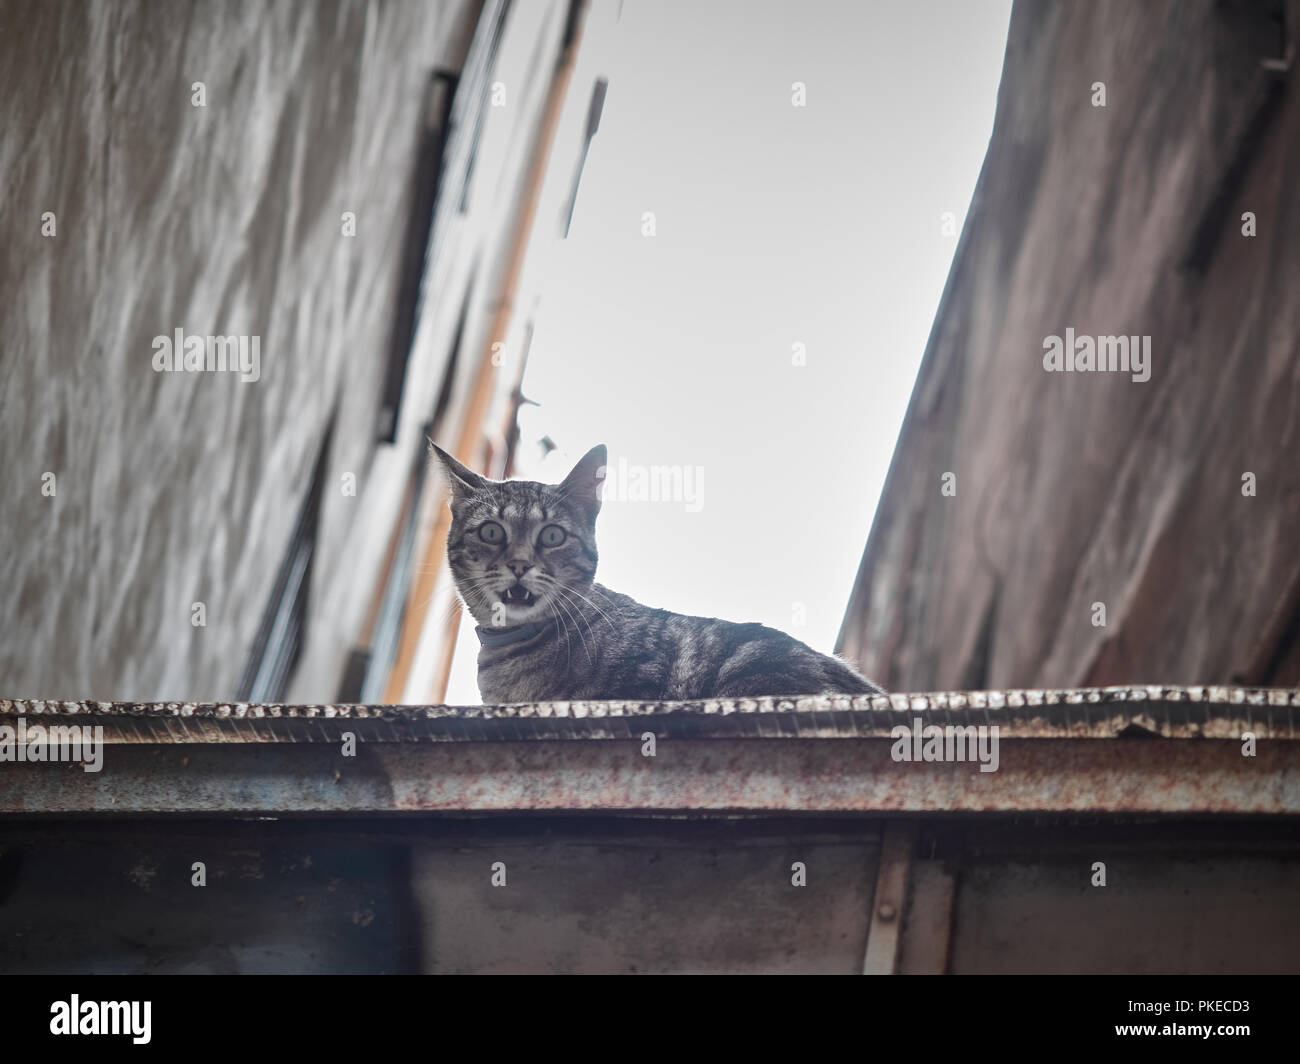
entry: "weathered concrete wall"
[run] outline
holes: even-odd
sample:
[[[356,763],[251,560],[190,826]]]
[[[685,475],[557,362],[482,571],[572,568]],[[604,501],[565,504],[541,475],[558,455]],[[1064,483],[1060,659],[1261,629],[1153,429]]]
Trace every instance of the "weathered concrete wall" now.
[[[1014,8],[994,129],[980,181],[931,336],[840,638],[840,649],[892,690],[1151,682],[1294,683],[1300,676],[1300,155],[1300,72],[1269,70],[1284,53],[1282,10],[1293,43],[1300,25],[1298,4],[1021,2]],[[1044,339],[1069,329],[1082,336],[1150,336],[1150,380],[1138,383],[1125,373],[1048,373],[1043,365]],[[1256,216],[1256,236],[1241,234],[1246,211]],[[946,473],[955,474],[955,496],[940,491]],[[1093,106],[1097,82],[1105,84],[1105,107]],[[1246,473],[1255,474],[1256,494],[1242,494]]]
[[[163,0],[90,4],[0,2],[0,185],[5,191],[0,270],[0,691],[15,693],[167,698],[231,696],[305,491],[331,408],[339,414],[327,472],[332,485],[349,471],[363,484],[373,458],[377,398],[387,354],[423,88],[433,66],[459,67],[478,7],[468,2],[180,3]],[[154,373],[152,340],[179,328],[187,333],[260,336],[260,380],[244,384],[235,375]],[[337,491],[327,497],[316,574],[325,582],[347,561],[343,542],[358,503]],[[190,625],[194,602],[206,604],[206,628]],[[342,212],[356,212],[356,236],[342,235]],[[206,107],[193,107],[193,82],[205,82]],[[54,498],[41,495],[45,472],[56,474]],[[55,235],[41,235],[45,211],[55,213]]]

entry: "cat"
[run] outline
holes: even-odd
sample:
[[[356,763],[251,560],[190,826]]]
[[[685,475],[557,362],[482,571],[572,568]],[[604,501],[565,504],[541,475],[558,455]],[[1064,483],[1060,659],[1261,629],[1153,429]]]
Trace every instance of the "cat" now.
[[[606,449],[602,444],[588,451],[559,486],[521,480],[495,481],[474,473],[433,443],[432,448],[450,480],[452,517],[446,552],[458,595],[477,623],[479,692],[485,704],[580,700],[683,701],[718,698],[823,694],[884,694],[882,690],[841,660],[818,652],[781,631],[762,625],[683,615],[647,606],[594,582],[597,563],[595,528],[605,475]]]

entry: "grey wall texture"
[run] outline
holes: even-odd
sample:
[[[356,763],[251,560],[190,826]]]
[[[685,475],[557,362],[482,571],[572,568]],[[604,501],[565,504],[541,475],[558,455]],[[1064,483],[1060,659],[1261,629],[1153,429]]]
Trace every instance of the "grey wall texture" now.
[[[0,971],[7,974],[134,973],[850,973],[861,972],[881,861],[881,820],[819,817],[715,820],[517,816],[485,821],[378,818],[222,822],[186,820],[0,822]],[[1300,881],[1300,853],[1292,826],[1183,821],[1174,839],[1167,824],[1083,823],[1045,819],[998,825],[979,818],[939,818],[921,823],[898,971],[921,973],[1283,973],[1297,970],[1300,917],[1293,900]],[[952,914],[930,927],[932,898],[919,885],[938,874],[953,883]],[[1084,873],[1103,852],[1112,882],[1098,891]],[[201,904],[191,883],[194,861],[204,860],[207,885]],[[90,878],[101,904],[86,907],[83,884]],[[791,882],[796,861],[806,869],[806,885]]]
[[[108,4],[0,2],[0,189],[0,424],[0,690],[53,697],[210,698],[232,695],[303,497],[331,410],[338,413],[328,470],[363,477],[374,453],[374,421],[390,334],[421,100],[430,69],[460,64],[478,8],[463,2],[199,3],[121,2]],[[153,340],[181,329],[188,335],[245,335],[260,340],[260,379],[244,383],[237,374],[155,372]],[[328,494],[317,567],[325,575],[342,566],[345,499]],[[342,232],[346,211],[356,214],[355,237]],[[203,603],[207,625],[194,627],[194,603]]]
[[[890,690],[1145,683],[1300,682],[1300,146],[1300,74],[1294,63],[1300,4],[1017,2],[988,154],[926,352],[840,637],[839,649]],[[1045,341],[1076,335],[1149,337],[1149,380],[1121,372],[1048,372]]]

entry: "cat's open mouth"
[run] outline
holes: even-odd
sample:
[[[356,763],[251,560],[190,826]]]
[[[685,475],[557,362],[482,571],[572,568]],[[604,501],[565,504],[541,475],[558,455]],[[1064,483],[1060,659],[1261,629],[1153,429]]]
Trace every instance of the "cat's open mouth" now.
[[[521,584],[517,584],[501,592],[501,598],[504,603],[511,605],[532,606],[537,598]]]

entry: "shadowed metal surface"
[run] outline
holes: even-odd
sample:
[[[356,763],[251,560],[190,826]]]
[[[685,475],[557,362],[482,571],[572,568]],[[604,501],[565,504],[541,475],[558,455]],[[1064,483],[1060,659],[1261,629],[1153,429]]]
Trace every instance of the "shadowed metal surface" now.
[[[517,815],[513,817],[133,818],[0,819],[0,971],[11,974],[109,972],[814,972],[847,974],[861,970],[880,871],[881,835],[901,818],[845,816],[730,818]],[[1295,972],[1300,958],[1300,820],[1237,820],[1212,822],[1090,817],[923,817],[920,821],[897,970],[916,972]],[[205,861],[209,886],[200,897],[191,883],[194,861]],[[1094,887],[1092,864],[1107,862],[1108,886]],[[494,887],[491,869],[500,861],[509,881]],[[806,869],[806,887],[791,882],[794,862]]]

